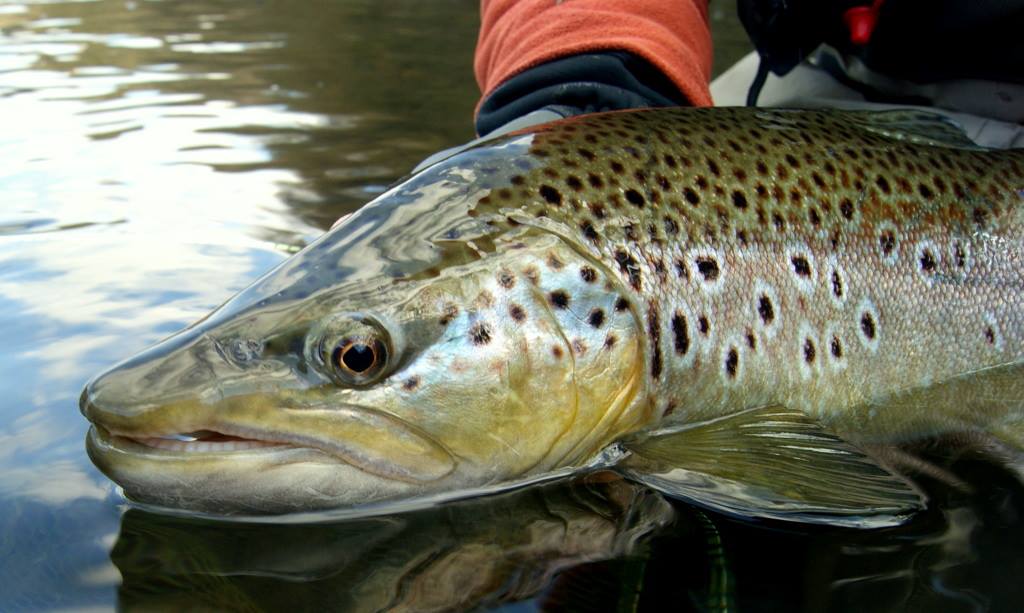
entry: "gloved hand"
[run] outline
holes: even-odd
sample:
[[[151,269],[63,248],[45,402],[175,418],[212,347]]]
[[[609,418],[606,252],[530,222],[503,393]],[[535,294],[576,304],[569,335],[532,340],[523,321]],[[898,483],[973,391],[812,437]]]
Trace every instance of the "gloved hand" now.
[[[542,64],[514,76],[495,89],[479,106],[476,121],[476,130],[480,137],[463,145],[439,152],[427,158],[416,167],[416,172],[487,139],[534,125],[586,113],[637,108],[689,105],[687,101],[670,80],[645,60],[626,52],[611,51],[574,55]]]

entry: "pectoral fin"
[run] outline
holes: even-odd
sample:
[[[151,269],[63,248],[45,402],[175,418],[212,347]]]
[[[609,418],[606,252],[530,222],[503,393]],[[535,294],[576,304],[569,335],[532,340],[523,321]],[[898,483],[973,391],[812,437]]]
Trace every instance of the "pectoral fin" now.
[[[617,468],[630,478],[672,497],[687,499],[720,511],[745,516],[868,528],[898,525],[913,513],[924,508],[924,498],[903,479],[887,471],[861,451],[828,432],[801,412],[779,407],[766,407],[681,429],[650,433],[623,443],[629,454]]]

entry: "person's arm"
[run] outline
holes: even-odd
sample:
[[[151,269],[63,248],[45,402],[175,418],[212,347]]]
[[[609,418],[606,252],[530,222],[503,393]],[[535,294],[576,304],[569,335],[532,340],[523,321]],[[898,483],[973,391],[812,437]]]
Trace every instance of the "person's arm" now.
[[[707,17],[707,0],[481,0],[481,29],[473,65],[483,96],[477,108],[477,133],[487,134],[510,121],[540,109],[554,109],[563,116],[584,112],[653,106],[712,104],[708,86],[711,68],[712,49]]]

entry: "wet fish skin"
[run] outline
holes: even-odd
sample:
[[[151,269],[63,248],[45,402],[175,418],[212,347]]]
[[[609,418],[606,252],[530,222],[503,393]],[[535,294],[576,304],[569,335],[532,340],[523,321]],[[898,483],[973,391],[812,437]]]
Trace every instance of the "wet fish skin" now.
[[[288,510],[353,503],[476,487],[585,463],[616,438],[666,422],[696,422],[774,403],[798,409],[854,440],[904,440],[957,430],[989,431],[1016,445],[1024,391],[1016,375],[1022,360],[1022,248],[1024,153],[951,146],[942,134],[905,133],[891,116],[860,113],[734,109],[676,109],[586,116],[513,134],[440,163],[383,196],[193,328],[91,382],[83,397],[83,412],[99,426],[89,440],[93,459],[135,498],[191,508]],[[223,454],[158,454],[123,441],[204,429],[301,444],[307,448]],[[374,380],[354,386],[338,379],[318,347],[331,347],[354,325],[376,327],[389,348],[385,366]],[[260,348],[242,362],[230,357],[237,343]],[[416,450],[429,450],[429,461],[416,462]]]
[[[920,437],[956,429],[987,429],[1019,419],[1023,387],[986,391],[984,405],[969,381],[959,385],[959,394],[898,414],[884,413],[888,402],[974,371],[1020,363],[1024,354],[1024,150],[999,151],[957,146],[899,129],[913,114],[891,114],[715,109],[610,114],[596,126],[586,119],[555,124],[536,135],[531,152],[551,161],[512,190],[513,207],[502,190],[485,198],[492,211],[515,209],[519,219],[541,216],[538,223],[564,235],[575,230],[574,241],[616,273],[643,328],[650,395],[662,414],[692,421],[717,416],[731,407],[779,404],[794,407],[861,438]]]

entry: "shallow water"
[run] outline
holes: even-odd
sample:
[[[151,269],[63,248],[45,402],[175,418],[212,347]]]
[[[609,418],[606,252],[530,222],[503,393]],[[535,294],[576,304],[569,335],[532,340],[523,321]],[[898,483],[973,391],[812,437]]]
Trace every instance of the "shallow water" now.
[[[472,137],[470,116],[477,94],[470,69],[477,17],[476,0],[371,0],[284,2],[121,2],[0,3],[0,340],[0,384],[6,393],[0,403],[0,611],[192,608],[250,610],[504,607],[510,610],[678,608],[700,610],[1022,610],[1024,593],[1012,580],[1023,575],[1021,518],[1024,492],[1007,474],[967,458],[951,465],[972,493],[932,483],[933,509],[897,530],[862,532],[747,524],[666,501],[653,493],[613,479],[545,486],[403,515],[312,525],[238,524],[167,517],[132,508],[84,456],[86,424],[77,411],[77,396],[86,378],[196,319],[408,171],[422,157]],[[726,3],[715,2],[711,12],[721,40],[739,40]],[[735,57],[743,48],[732,45],[720,57]]]

